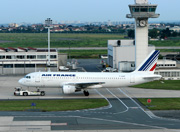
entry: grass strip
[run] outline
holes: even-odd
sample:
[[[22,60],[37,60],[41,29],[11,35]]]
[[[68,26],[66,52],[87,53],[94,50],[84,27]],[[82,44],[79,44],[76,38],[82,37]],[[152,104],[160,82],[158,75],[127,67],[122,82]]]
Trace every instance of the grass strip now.
[[[162,81],[158,80],[160,81],[155,81],[141,84],[132,86],[133,87],[138,88],[151,89],[155,89],[170,90],[180,90],[180,80],[164,80]]]
[[[156,49],[161,51],[159,52],[180,52],[180,49],[158,49]]]
[[[124,39],[124,36],[126,35],[118,34],[102,34],[96,33],[92,34],[84,33],[51,33],[51,48],[64,47],[107,47],[107,41],[109,40],[113,40]],[[25,47],[43,48],[47,48],[47,33],[0,33],[0,41],[1,47],[6,47],[4,48],[10,47],[14,47],[14,48],[18,47],[22,47],[27,48]],[[171,39],[173,40],[157,41],[150,41],[150,44],[157,46],[155,47],[164,46],[180,46],[180,41],[175,39]]]
[[[138,100],[145,106],[149,109],[152,110],[180,110],[180,98],[154,98],[150,100],[152,100],[151,103],[147,103],[147,98],[139,98]]]
[[[71,58],[97,58],[95,59],[99,58],[99,55],[107,54],[107,50],[61,50],[60,53],[67,53],[69,57],[69,54]]]
[[[116,34],[80,34],[66,33],[68,34],[62,33],[51,33],[51,48],[66,47],[107,47],[107,41],[111,39],[123,39],[124,37],[124,35]],[[27,48],[25,47],[43,48],[47,48],[47,43],[48,45],[47,38],[47,33],[0,33],[0,42],[1,46],[0,47],[14,47],[14,48],[18,47],[22,47]]]
[[[150,41],[149,43],[157,47],[157,48],[162,46],[166,46],[169,47],[170,46],[171,47],[176,46],[180,46],[180,41],[178,40],[168,40],[162,41],[158,40],[160,41]]]
[[[93,108],[97,108],[105,106],[109,105],[108,104],[108,102],[104,99],[65,99],[61,100],[4,100],[0,101],[0,111],[25,111],[29,109],[39,109],[43,111],[62,111],[75,110],[88,109]],[[32,107],[32,103],[36,104],[36,106]]]

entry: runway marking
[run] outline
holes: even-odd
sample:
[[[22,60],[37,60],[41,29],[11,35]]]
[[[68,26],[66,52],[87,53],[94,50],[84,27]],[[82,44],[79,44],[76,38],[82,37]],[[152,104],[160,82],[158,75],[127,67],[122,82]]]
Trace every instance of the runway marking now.
[[[120,91],[121,92],[127,97],[133,101],[140,109],[152,119],[154,117],[152,116],[156,117],[154,115],[151,111],[151,114],[145,111],[138,103],[127,94],[122,90],[119,88],[118,88]]]
[[[136,101],[122,90],[123,89],[118,88],[124,95],[132,100],[140,109],[152,119],[157,119],[166,120],[179,121],[178,119],[171,119],[167,118],[159,117],[155,115],[150,111],[145,111]],[[125,90],[125,91],[129,92],[126,90]]]
[[[121,100],[115,95],[107,88],[106,88],[109,93],[111,94],[121,102],[126,108],[126,110],[121,112],[113,113],[114,114],[124,113],[128,111],[129,109],[129,107]]]
[[[138,109],[140,107],[130,107],[128,108],[134,109]]]
[[[108,99],[109,98],[107,98],[103,95],[96,89],[94,89],[98,94],[108,101],[109,105],[109,108],[107,109],[112,108],[112,105]]]
[[[119,88],[118,88],[120,91],[122,93],[127,97],[133,101],[139,108],[142,108],[138,103],[127,94],[122,90]]]
[[[67,126],[67,123],[52,123],[49,125],[54,126]]]
[[[78,116],[47,116],[47,118],[51,118],[49,117],[55,118],[53,117],[60,118],[77,118],[88,119],[95,120],[104,121],[118,123],[128,124],[138,126],[148,127],[160,129],[168,129],[164,127],[154,126],[143,124],[134,123],[121,121],[115,120],[104,119],[98,118],[93,118]],[[46,117],[44,116],[13,116],[16,117],[24,117],[22,118],[27,117],[25,118],[30,117],[34,117],[32,118],[36,117],[38,118],[39,117]]]

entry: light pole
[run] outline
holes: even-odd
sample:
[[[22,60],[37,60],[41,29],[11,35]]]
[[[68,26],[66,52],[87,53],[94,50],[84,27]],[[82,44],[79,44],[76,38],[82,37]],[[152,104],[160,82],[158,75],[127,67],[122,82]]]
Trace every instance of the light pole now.
[[[69,43],[69,61],[70,59],[70,41]]]
[[[49,18],[48,17],[46,21],[45,19],[45,26],[47,27],[44,27],[48,29],[48,71],[50,71],[50,28],[52,28],[54,27],[51,27],[52,23],[52,20]]]

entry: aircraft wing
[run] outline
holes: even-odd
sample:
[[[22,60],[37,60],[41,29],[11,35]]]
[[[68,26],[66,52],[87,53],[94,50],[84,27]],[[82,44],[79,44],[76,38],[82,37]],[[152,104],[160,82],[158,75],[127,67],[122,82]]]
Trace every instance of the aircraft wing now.
[[[87,82],[84,82],[80,83],[68,83],[65,85],[72,85],[79,89],[83,89],[94,86],[100,86],[101,84],[105,84],[105,82],[89,82],[85,83]]]

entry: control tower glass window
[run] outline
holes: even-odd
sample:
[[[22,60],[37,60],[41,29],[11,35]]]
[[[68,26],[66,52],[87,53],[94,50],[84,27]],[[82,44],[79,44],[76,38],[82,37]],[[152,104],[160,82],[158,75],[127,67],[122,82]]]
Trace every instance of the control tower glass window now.
[[[149,8],[149,12],[155,12],[156,8]]]
[[[148,12],[148,8],[141,8],[141,10],[139,11],[144,12]]]
[[[138,8],[133,8],[133,12],[139,12],[141,10]]]

